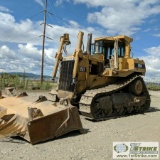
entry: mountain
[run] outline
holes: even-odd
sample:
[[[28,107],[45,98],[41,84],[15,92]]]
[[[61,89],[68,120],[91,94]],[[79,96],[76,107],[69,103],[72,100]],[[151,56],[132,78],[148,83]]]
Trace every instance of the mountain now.
[[[40,79],[40,75],[35,74],[31,73],[25,73],[25,76],[29,78],[36,79]],[[18,76],[23,77],[24,76],[24,72],[6,72],[6,74],[16,75],[20,75]],[[51,79],[51,76],[45,75],[44,74],[44,79]],[[0,75],[3,74],[5,73],[0,73]]]

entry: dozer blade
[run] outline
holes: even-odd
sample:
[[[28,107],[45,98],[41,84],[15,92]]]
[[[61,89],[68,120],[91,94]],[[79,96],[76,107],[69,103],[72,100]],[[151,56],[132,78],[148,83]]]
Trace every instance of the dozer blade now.
[[[24,95],[26,96],[22,97],[9,97],[1,99],[0,100],[0,137],[8,137],[19,136],[32,143],[33,144],[52,139],[60,136],[72,131],[77,130],[82,131],[82,126],[77,108],[71,105],[67,106],[62,105],[58,104],[53,105],[52,101],[47,100],[47,98],[41,95],[37,101],[36,98],[29,96]]]

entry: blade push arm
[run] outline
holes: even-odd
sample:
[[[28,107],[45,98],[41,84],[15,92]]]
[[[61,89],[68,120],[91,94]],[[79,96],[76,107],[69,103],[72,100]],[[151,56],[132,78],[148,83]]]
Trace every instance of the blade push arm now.
[[[63,34],[65,35],[61,36],[60,41],[60,43],[58,51],[55,56],[56,60],[53,71],[52,76],[52,78],[55,78],[56,76],[57,71],[60,60],[61,62],[63,58],[62,55],[62,50],[64,45],[69,45],[70,44],[69,35],[70,34]]]
[[[83,42],[83,37],[84,33],[80,31],[78,34],[78,42],[77,47],[74,53],[75,60],[73,72],[73,79],[75,79],[77,75],[79,61],[79,57],[80,57],[84,56],[82,54],[82,48],[81,50]]]

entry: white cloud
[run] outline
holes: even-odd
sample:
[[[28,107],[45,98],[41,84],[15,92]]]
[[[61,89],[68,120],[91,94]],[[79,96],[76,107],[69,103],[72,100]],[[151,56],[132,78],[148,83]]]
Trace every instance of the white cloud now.
[[[145,50],[149,55],[154,56],[156,57],[154,58],[160,58],[160,46],[156,47],[153,47],[145,49]]]
[[[115,8],[122,8],[126,9],[126,6],[128,6],[128,7],[133,4],[135,4],[137,7],[139,4],[139,2],[141,6],[152,5],[159,2],[159,0],[148,0],[150,1],[142,0],[121,0],[121,4],[119,1],[119,0],[95,0],[89,1],[91,0],[72,0],[76,3],[84,3],[91,7],[97,7],[102,6],[100,7],[109,6],[115,6]]]
[[[4,59],[2,60],[7,59],[9,60],[10,59],[16,59],[16,55],[14,51],[10,49],[5,45],[4,45],[0,47],[0,59]]]
[[[72,20],[69,21],[69,22],[71,26],[78,28],[80,27],[78,23]]]
[[[5,42],[9,42],[24,43],[31,42],[36,44],[40,44],[41,40],[42,39],[38,36],[42,34],[42,26],[39,25],[40,22],[34,23],[29,19],[24,20],[19,22],[16,22],[14,17],[10,14],[8,13],[4,13],[0,12],[0,36],[0,41]]]
[[[24,57],[29,58],[35,61],[40,61],[41,59],[41,54],[40,50],[37,49],[39,48],[37,48],[32,44],[27,43],[26,45],[20,44],[18,46],[19,49],[18,50],[19,53],[24,56]]]
[[[36,1],[39,5],[44,6],[43,1],[41,0],[35,0],[35,3]]]
[[[69,2],[72,0],[56,0],[55,2],[55,6],[57,6],[61,5],[64,1]]]
[[[18,56],[16,55],[15,51],[14,51],[7,46],[5,45],[4,45],[0,47],[0,59],[1,61],[0,66],[0,70],[3,72],[8,72],[13,70],[14,71],[18,71],[18,68],[21,68],[19,67],[23,65],[18,65],[20,64],[16,62],[20,62],[20,60]]]
[[[3,6],[0,6],[0,11],[3,12],[13,12],[11,10]]]
[[[88,5],[90,7],[101,7],[101,10],[96,12],[90,13],[88,15],[88,21],[91,23],[96,23],[103,27],[107,30],[107,33],[111,35],[116,34],[124,34],[131,35],[135,33],[136,31],[140,30],[140,26],[146,19],[152,15],[160,13],[160,5],[159,0],[148,0],[150,1],[144,0],[120,0],[122,1],[116,0],[91,0],[93,1],[87,0],[74,0],[75,3],[84,3]]]
[[[37,49],[39,48],[31,44],[22,45],[24,44],[18,44],[18,50],[16,51],[14,51],[5,45],[1,46],[0,49],[0,61],[1,59],[0,68],[0,72],[14,72],[12,71],[19,72],[23,72],[24,70],[27,72],[36,73],[40,73],[41,63],[41,49]],[[46,72],[47,69],[49,69],[51,73],[51,71],[53,67],[54,62],[53,57],[53,51],[55,51],[51,48],[47,48],[49,49],[45,49],[45,64],[44,68]]]
[[[158,37],[160,37],[160,33],[158,34],[153,34],[153,36]]]
[[[41,58],[42,52],[41,47],[40,49],[32,44],[28,44],[24,45],[23,44],[19,44],[18,47],[19,48],[18,51],[21,55],[22,56],[26,58],[30,61],[35,62],[39,62],[39,63],[41,62]],[[56,50],[52,48],[48,48],[44,50],[44,53],[46,66],[51,65],[53,66],[54,58],[54,56],[53,56],[56,52]]]
[[[56,0],[55,5],[58,6],[62,4],[63,2],[63,0]]]
[[[142,31],[144,32],[148,32],[152,29],[148,28],[144,30]]]
[[[145,61],[147,72],[146,76],[148,77],[146,78],[153,79],[155,78],[153,77],[158,77],[160,82],[160,64],[159,66],[160,62],[160,46],[156,46],[158,47],[153,47],[145,49],[145,52],[149,53],[148,54],[147,56],[143,56],[139,58],[142,59]]]

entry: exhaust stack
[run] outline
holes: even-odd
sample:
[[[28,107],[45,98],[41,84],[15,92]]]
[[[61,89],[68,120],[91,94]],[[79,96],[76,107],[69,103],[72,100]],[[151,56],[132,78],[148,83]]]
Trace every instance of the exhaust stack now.
[[[92,34],[90,33],[88,34],[87,47],[87,54],[90,55],[91,55],[91,50],[92,38]]]

